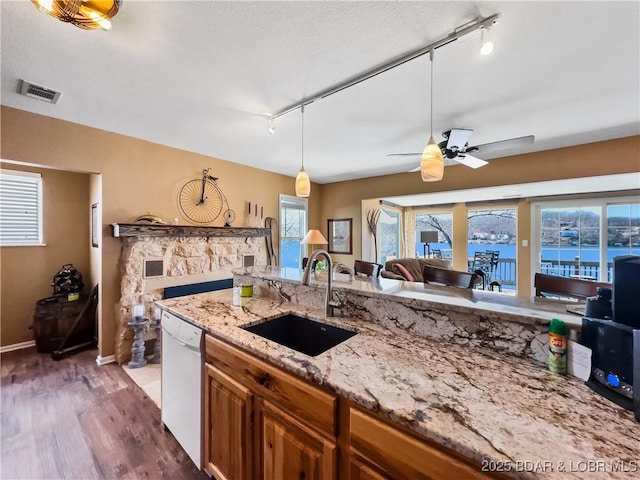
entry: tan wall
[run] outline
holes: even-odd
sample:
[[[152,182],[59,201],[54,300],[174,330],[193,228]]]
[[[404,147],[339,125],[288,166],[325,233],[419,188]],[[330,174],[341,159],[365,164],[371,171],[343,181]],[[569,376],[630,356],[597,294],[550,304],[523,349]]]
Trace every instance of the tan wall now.
[[[278,217],[278,193],[294,195],[293,178],[120,135],[2,106],[1,156],[6,159],[74,171],[102,174],[102,236],[101,245],[102,279],[101,283],[102,295],[99,351],[102,357],[113,355],[116,326],[115,313],[120,293],[120,277],[118,266],[121,244],[120,240],[111,236],[110,223],[133,221],[138,215],[149,212],[168,220],[177,217],[186,224],[179,213],[177,197],[180,188],[187,181],[200,175],[203,169],[211,167],[213,175],[220,178],[218,183],[237,215],[235,226],[253,225],[246,215],[247,201],[264,207],[264,216]],[[319,185],[313,184],[310,200],[310,225],[318,224]],[[223,225],[221,216],[213,225]]]
[[[489,165],[474,171],[464,166],[446,167],[443,181],[432,183],[423,183],[418,173],[405,173],[322,185],[321,222],[326,223],[326,219],[334,217],[353,217],[354,252],[351,256],[344,255],[336,256],[341,262],[351,266],[356,258],[361,258],[362,222],[362,211],[361,200],[389,196],[426,193],[561,179],[634,172],[640,171],[640,135],[614,140],[491,160]],[[518,206],[518,269],[519,295],[528,296],[530,291],[530,247],[521,247],[521,239],[531,240],[531,220],[528,202],[519,201]],[[454,223],[453,244],[466,244],[466,221]],[[456,204],[453,208],[457,218],[467,219],[464,204]],[[454,254],[454,268],[466,269],[466,260],[463,254],[458,258]],[[615,185],[611,185],[611,190],[615,190]]]
[[[140,214],[150,212],[167,219],[180,217],[176,201],[179,189],[188,180],[198,175],[203,168],[211,167],[237,216],[236,225],[252,225],[245,212],[247,201],[264,206],[264,215],[278,218],[278,193],[293,195],[293,178],[144,141],[2,106],[1,156],[6,159],[74,171],[102,174],[102,239],[101,243],[102,281],[102,322],[100,328],[100,355],[105,356],[113,354],[115,331],[115,307],[119,299],[119,270],[120,240],[111,237],[109,223],[133,221]],[[473,171],[463,166],[447,167],[443,181],[434,183],[422,183],[419,175],[406,173],[324,185],[313,184],[309,205],[309,226],[316,226],[327,235],[327,218],[353,218],[353,255],[335,255],[334,260],[352,265],[355,258],[360,258],[362,237],[361,200],[385,196],[422,193],[509,184],[639,171],[640,136],[599,143],[492,160],[488,166]],[[530,225],[519,228],[519,234],[530,238]],[[528,262],[524,262],[518,276],[529,274]]]
[[[0,253],[2,260],[0,271],[1,283],[0,306],[0,344],[4,346],[33,340],[33,331],[29,329],[33,319],[34,305],[37,300],[52,295],[51,279],[64,264],[71,263],[82,273],[86,292],[90,291],[93,275],[90,267],[89,242],[89,175],[49,169],[26,168],[0,162],[0,168],[41,173],[43,186],[43,234],[45,246],[13,247],[0,247]]]

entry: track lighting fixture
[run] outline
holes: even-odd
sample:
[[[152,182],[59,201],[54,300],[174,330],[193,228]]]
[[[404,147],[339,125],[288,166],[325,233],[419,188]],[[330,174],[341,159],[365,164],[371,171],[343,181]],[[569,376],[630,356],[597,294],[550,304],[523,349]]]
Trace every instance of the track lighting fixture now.
[[[276,129],[275,126],[274,119],[271,117],[269,117],[268,120],[268,127],[267,129],[268,133],[272,135],[275,134]]]
[[[449,33],[445,36],[428,45],[400,57],[396,57],[389,62],[378,66],[362,73],[345,81],[334,85],[324,90],[315,93],[270,115],[271,118],[275,119],[292,112],[300,108],[301,103],[305,105],[328,97],[392,69],[404,64],[409,61],[413,60],[437,49],[461,39],[479,30],[488,30],[500,19],[500,12],[486,17],[478,17],[460,26]]]
[[[485,39],[485,31],[489,32],[488,31],[488,28],[481,28],[481,41],[480,54],[483,55],[488,55],[493,52],[494,48],[494,45],[492,41],[488,40]]]
[[[304,169],[304,104],[302,104],[300,108],[301,112],[301,168],[297,175],[295,182],[295,192],[297,197],[309,197],[311,188],[309,176]]]
[[[443,177],[444,169],[444,162],[442,152],[440,148],[435,141],[433,137],[433,61],[434,53],[432,49],[429,53],[430,58],[431,82],[430,88],[431,94],[430,107],[431,105],[430,132],[430,138],[422,154],[420,167],[421,177],[424,182],[440,181]]]

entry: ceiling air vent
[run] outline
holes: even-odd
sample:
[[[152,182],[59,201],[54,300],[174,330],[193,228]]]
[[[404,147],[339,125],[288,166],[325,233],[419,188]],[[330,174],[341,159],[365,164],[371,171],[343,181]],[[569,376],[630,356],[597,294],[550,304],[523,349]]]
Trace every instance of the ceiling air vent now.
[[[20,93],[25,96],[47,102],[48,103],[56,104],[61,96],[62,92],[57,91],[38,85],[32,83],[22,79],[22,83]]]

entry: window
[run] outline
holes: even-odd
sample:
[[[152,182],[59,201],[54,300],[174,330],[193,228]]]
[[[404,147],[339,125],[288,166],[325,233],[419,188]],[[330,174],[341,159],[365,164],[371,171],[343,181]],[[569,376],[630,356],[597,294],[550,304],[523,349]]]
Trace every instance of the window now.
[[[438,241],[433,243],[429,243],[428,246],[432,256],[436,258],[442,258],[451,260],[452,256],[452,213],[417,213],[415,217],[415,234],[416,256],[424,256],[427,247],[421,240],[421,232],[426,231],[434,231],[438,232]]]
[[[281,255],[280,262],[280,266],[300,269],[302,265],[302,247],[301,242],[307,231],[308,199],[281,194],[280,199],[280,251]]]
[[[539,261],[536,271],[547,274],[610,282],[612,281],[612,261],[615,256],[632,254],[640,256],[640,203],[623,199],[593,199],[580,201],[547,202],[536,205],[535,226],[537,244],[536,249]]]
[[[42,245],[42,181],[41,174],[9,170],[0,170],[0,246],[17,246]]]
[[[467,253],[469,270],[482,270],[485,275],[485,287],[492,282],[498,282],[505,293],[512,292],[516,287],[516,208],[500,208],[498,209],[480,209],[468,211],[467,230]]]
[[[401,226],[400,221],[400,211],[398,211],[382,208],[379,221],[381,238],[380,243],[381,263],[384,265],[386,261],[397,258],[399,257],[400,243],[400,230]]]

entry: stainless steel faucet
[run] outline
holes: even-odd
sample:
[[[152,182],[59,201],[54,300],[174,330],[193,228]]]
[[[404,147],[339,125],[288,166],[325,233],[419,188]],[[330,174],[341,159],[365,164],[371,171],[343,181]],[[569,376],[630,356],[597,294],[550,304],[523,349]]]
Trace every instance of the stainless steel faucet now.
[[[308,261],[303,274],[302,283],[304,285],[310,285],[312,267],[318,256],[324,256],[327,261],[327,287],[325,303],[325,315],[329,317],[334,315],[334,308],[339,306],[338,302],[333,302],[332,283],[332,275],[333,271],[331,258],[328,252],[322,249],[313,251]]]

